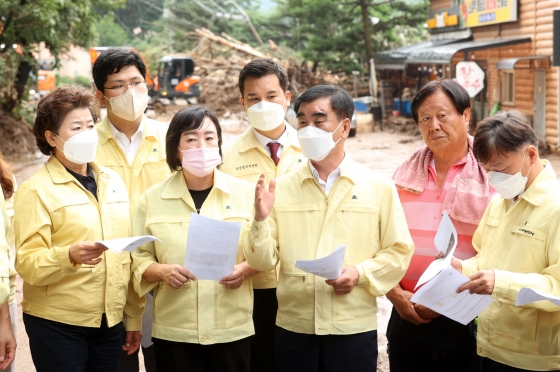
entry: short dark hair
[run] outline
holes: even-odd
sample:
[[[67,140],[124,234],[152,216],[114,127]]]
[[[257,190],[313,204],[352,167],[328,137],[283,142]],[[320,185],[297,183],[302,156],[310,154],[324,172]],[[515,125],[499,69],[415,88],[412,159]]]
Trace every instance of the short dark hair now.
[[[202,106],[192,106],[181,110],[174,116],[170,123],[166,136],[166,160],[171,171],[177,171],[182,169],[182,161],[177,158],[177,153],[182,133],[189,130],[198,130],[202,125],[204,118],[208,117],[213,122],[216,127],[218,138],[218,144],[220,156],[222,156],[222,152],[221,148],[222,142],[222,131],[218,120],[214,112],[209,108]]]
[[[306,91],[297,98],[294,106],[294,110],[297,116],[300,104],[312,102],[318,99],[330,97],[330,103],[337,116],[338,120],[341,120],[346,118],[351,119],[354,113],[354,103],[351,97],[344,89],[329,85],[316,85]]]
[[[289,85],[289,81],[285,70],[278,63],[266,58],[256,58],[245,65],[241,71],[240,70],[238,86],[242,97],[244,93],[244,83],[247,77],[260,78],[272,74],[276,75],[283,92],[287,92]]]
[[[532,145],[538,148],[538,142],[534,132],[529,123],[525,115],[515,109],[508,111],[502,111],[479,122],[476,129],[473,145],[473,152],[476,159],[482,163],[486,163],[496,154],[504,155],[509,152],[516,152],[528,145]]]
[[[462,115],[467,108],[470,108],[470,97],[465,88],[455,81],[450,79],[438,79],[431,81],[425,85],[417,92],[412,101],[411,108],[414,121],[418,124],[418,111],[423,102],[429,97],[438,91],[445,93],[453,103],[458,112]]]
[[[87,108],[91,112],[94,122],[97,122],[98,100],[90,90],[83,87],[69,85],[58,88],[41,99],[37,106],[36,117],[33,128],[33,132],[35,136],[39,150],[45,155],[50,155],[52,152],[52,147],[47,141],[45,135],[45,131],[50,131],[57,134],[63,121],[67,114],[76,109]]]
[[[124,68],[131,66],[135,66],[139,71],[143,78],[146,79],[146,66],[141,56],[136,52],[123,48],[110,48],[100,54],[96,60],[92,68],[93,79],[97,89],[104,93],[104,85],[106,82],[109,75],[114,73],[118,73]]]

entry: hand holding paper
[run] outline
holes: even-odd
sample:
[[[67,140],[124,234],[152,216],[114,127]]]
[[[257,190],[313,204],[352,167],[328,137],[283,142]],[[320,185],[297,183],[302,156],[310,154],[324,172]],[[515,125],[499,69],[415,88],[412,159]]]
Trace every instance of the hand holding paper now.
[[[303,271],[328,279],[336,279],[341,275],[344,262],[345,249],[345,245],[339,245],[333,253],[325,257],[313,260],[296,260],[295,267]]]
[[[122,251],[131,252],[138,247],[150,241],[157,241],[161,242],[161,240],[153,236],[138,236],[134,237],[115,239],[96,242],[106,247],[110,250],[116,253],[120,253]]]
[[[462,285],[470,281],[468,278],[458,272],[450,266],[448,266],[431,280],[422,287],[412,296],[411,301],[422,305],[436,312],[460,323],[464,325],[468,323],[481,313],[485,308],[491,304],[494,300],[491,296],[485,295],[470,294],[467,290],[457,294],[457,289]]]

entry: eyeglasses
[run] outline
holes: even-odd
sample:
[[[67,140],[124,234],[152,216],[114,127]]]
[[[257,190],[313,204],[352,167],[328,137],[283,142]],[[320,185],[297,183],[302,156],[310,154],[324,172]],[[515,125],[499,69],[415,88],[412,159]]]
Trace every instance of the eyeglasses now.
[[[143,92],[147,90],[147,83],[144,81],[135,81],[135,82],[124,84],[119,84],[112,87],[105,87],[103,88],[112,91],[116,94],[119,95],[125,93],[128,89],[129,87],[134,90],[136,91]]]

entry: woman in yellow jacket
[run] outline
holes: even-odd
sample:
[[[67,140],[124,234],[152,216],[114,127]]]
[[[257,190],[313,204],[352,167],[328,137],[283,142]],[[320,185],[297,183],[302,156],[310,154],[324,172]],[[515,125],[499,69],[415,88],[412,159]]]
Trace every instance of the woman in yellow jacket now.
[[[10,284],[9,275],[11,266],[9,257],[9,246],[7,238],[10,230],[9,218],[5,204],[4,194],[2,186],[3,182],[0,181],[0,370],[12,371],[13,362],[15,355],[16,341],[13,329],[13,311],[9,308],[10,288]]]
[[[174,174],[165,181],[150,188],[141,196],[138,208],[133,215],[133,235],[155,235],[163,242],[151,242],[133,251],[133,278],[135,290],[142,296],[154,289],[154,316],[152,334],[158,371],[192,371],[196,372],[215,371],[249,371],[249,337],[255,333],[251,314],[253,306],[253,293],[251,280],[246,280],[258,272],[248,267],[243,254],[243,246],[248,244],[247,237],[253,213],[254,187],[246,182],[220,172],[217,167],[221,162],[221,128],[213,113],[201,106],[180,110],[171,121],[166,138],[167,163]],[[193,274],[183,267],[191,213],[196,213],[216,220],[241,222],[242,226],[235,266],[231,275],[224,277],[221,281],[197,280]]]
[[[9,316],[11,323],[11,330],[14,337],[17,337],[17,324],[18,320],[17,316],[16,289],[16,272],[14,266],[14,258],[11,249],[14,243],[13,228],[13,214],[14,216],[13,204],[14,194],[17,187],[17,183],[9,165],[4,159],[0,151],[0,203],[4,203],[6,215],[3,218],[4,225],[0,224],[0,228],[4,227],[4,238],[0,238],[0,240],[4,240],[7,256],[9,263],[8,273],[9,277],[9,287],[10,289],[7,304],[9,308]],[[1,352],[0,354],[0,370],[11,372],[15,372],[15,357],[12,363],[7,363],[8,367],[2,367]],[[10,333],[0,328],[0,335],[4,334],[6,336]],[[0,322],[6,319],[4,316],[0,315]],[[4,278],[5,272],[3,269],[0,277]]]
[[[24,281],[22,306],[24,323],[29,339],[31,354],[37,371],[118,371],[121,348],[131,353],[139,347],[143,300],[132,290],[130,279],[131,256],[125,252],[117,254],[96,242],[130,236],[130,210],[126,187],[116,173],[93,163],[97,146],[97,133],[94,129],[96,106],[96,97],[83,88],[67,86],[56,90],[42,99],[37,108],[34,132],[39,149],[43,154],[51,156],[43,167],[17,190],[15,200],[16,269]],[[128,336],[123,341],[123,325]]]
[[[473,237],[473,246],[479,252],[475,257],[464,261],[454,259],[452,264],[471,280],[457,290],[491,296],[496,300],[479,315],[477,338],[477,351],[481,358],[480,372],[522,371],[560,371],[560,307],[548,301],[538,301],[516,307],[516,300],[520,290],[525,287],[542,291],[560,297],[560,184],[549,162],[539,158],[537,139],[524,114],[513,110],[492,116],[478,123],[473,145],[474,155],[488,172],[489,182],[500,195],[495,195],[488,206]]]

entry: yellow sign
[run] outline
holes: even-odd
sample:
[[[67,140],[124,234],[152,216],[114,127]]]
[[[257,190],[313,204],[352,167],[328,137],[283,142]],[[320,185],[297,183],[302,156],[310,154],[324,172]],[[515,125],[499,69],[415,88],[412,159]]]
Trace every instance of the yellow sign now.
[[[466,27],[474,27],[507,22],[516,21],[518,12],[517,5],[517,0],[463,0],[461,4],[461,13]]]
[[[434,18],[428,20],[427,23],[429,29],[445,27],[451,26],[455,26],[459,24],[457,15],[449,15],[448,12],[444,12],[440,14],[436,14]]]

